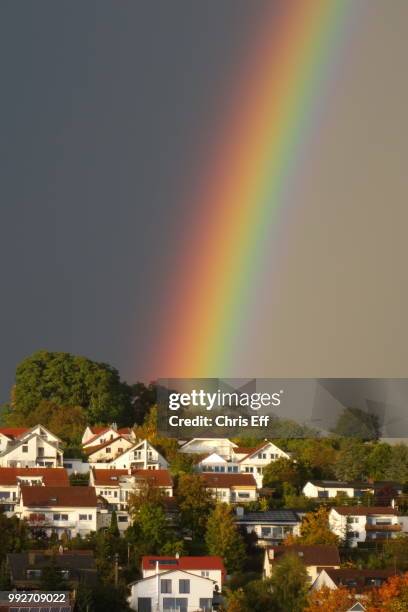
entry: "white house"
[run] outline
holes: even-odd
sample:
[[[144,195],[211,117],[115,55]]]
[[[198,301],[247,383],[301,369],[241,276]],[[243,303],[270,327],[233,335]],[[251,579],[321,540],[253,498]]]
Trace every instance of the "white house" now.
[[[347,540],[350,546],[355,547],[360,543],[371,540],[382,540],[394,537],[403,530],[405,524],[404,517],[399,517],[397,510],[392,507],[346,506],[330,508],[329,517],[329,524],[331,531],[340,537],[343,541]]]
[[[330,545],[316,545],[312,546],[304,545],[291,545],[289,546],[277,546],[269,547],[265,550],[264,563],[264,577],[269,579],[272,575],[276,564],[280,562],[285,555],[291,554],[297,556],[305,566],[310,582],[314,582],[317,578],[321,569],[326,568],[334,569],[339,568],[341,563],[338,548]]]
[[[128,601],[131,609],[141,612],[191,612],[195,611],[212,612],[215,582],[209,578],[178,569],[172,569],[163,572],[159,572],[130,584],[131,593]]]
[[[156,469],[167,469],[169,464],[166,460],[146,439],[135,444],[110,461],[100,465],[101,468],[116,469]]]
[[[44,530],[48,536],[55,532],[59,537],[64,533],[69,537],[73,537],[78,534],[85,535],[97,530],[97,499],[94,487],[76,486],[72,487],[50,486],[22,486],[19,504],[15,508],[16,514],[27,523],[32,530]]]
[[[102,498],[108,503],[111,510],[115,510],[117,514],[118,526],[120,531],[124,531],[130,524],[130,518],[128,512],[128,505],[130,494],[139,492],[144,485],[153,487],[161,491],[164,496],[169,497],[173,497],[173,482],[170,474],[168,470],[137,470],[123,469],[119,470],[111,469],[98,469],[92,468],[90,472],[90,486],[94,486],[97,497]],[[99,526],[104,525],[104,520]],[[101,521],[105,517],[100,517]]]
[[[110,461],[121,455],[127,450],[133,446],[132,442],[127,438],[121,435],[117,435],[116,437],[97,445],[91,445],[84,448],[84,452],[88,455],[88,461],[90,464],[111,462]]]
[[[111,426],[87,426],[82,437],[82,443],[83,447],[102,444],[117,437],[120,435],[134,442],[137,440],[132,429],[128,427],[118,428],[114,422]]]
[[[403,489],[400,483],[388,481],[371,483],[365,482],[347,482],[323,480],[315,480],[307,482],[303,488],[303,493],[306,497],[311,498],[323,499],[333,498],[341,494],[351,498],[358,498],[367,493],[374,494],[382,490],[389,489],[394,490],[396,495],[400,495]]]
[[[48,430],[47,428],[40,424],[37,424],[23,433],[17,438],[20,440],[24,440],[31,436],[32,433],[38,435],[41,439],[53,444],[58,447],[60,447],[63,441],[57,436]]]
[[[60,442],[51,440],[47,434],[41,435],[38,433],[30,430],[9,444],[7,448],[0,454],[0,467],[45,467],[54,468],[63,466],[63,452],[59,447]]]
[[[257,538],[257,545],[262,547],[274,544],[280,544],[289,534],[298,535],[301,522],[301,519],[295,511],[288,509],[279,509],[262,512],[251,512],[245,513],[243,507],[237,507],[236,523],[249,534],[256,534]]]
[[[265,441],[255,448],[242,448],[227,440],[231,446],[226,445],[225,439],[221,439],[221,442],[217,449],[212,451],[205,455],[197,465],[198,470],[204,472],[229,473],[249,473],[253,475],[257,484],[258,488],[262,488],[263,474],[264,468],[270,463],[280,458],[285,458],[290,459],[290,454],[284,451],[271,442]],[[184,452],[193,452],[182,449],[191,443],[194,449],[202,448],[208,444],[207,439],[198,439],[194,439],[179,449]],[[208,439],[212,443],[215,439]],[[212,444],[213,448],[215,449],[216,445]]]
[[[199,475],[203,480],[206,487],[211,492],[214,497],[220,501],[228,503],[244,503],[256,500],[258,496],[256,482],[252,474],[247,474],[203,473]]]
[[[233,449],[239,446],[227,438],[194,438],[181,446],[179,450],[183,453],[188,453],[204,455],[215,453],[226,459],[233,459]]]
[[[65,469],[61,468],[24,468],[2,467],[0,470],[0,509],[8,516],[14,515],[15,506],[19,504],[20,498],[20,490],[21,486],[64,486],[69,487],[69,482],[68,475]]]
[[[181,570],[187,571],[195,575],[210,578],[217,586],[220,593],[221,591],[226,574],[225,566],[221,557],[217,556],[179,556],[144,556],[142,559],[142,572],[143,578],[149,577],[156,574],[157,570],[161,573],[165,571],[177,568]]]
[[[249,452],[249,453],[239,460],[239,472],[253,474],[258,487],[262,487],[263,475],[264,470],[267,465],[276,460],[282,458],[291,459],[290,455],[271,442],[265,441],[264,443]]]
[[[9,446],[9,444],[13,442],[22,435],[29,431],[29,428],[23,427],[0,427],[0,454]]]

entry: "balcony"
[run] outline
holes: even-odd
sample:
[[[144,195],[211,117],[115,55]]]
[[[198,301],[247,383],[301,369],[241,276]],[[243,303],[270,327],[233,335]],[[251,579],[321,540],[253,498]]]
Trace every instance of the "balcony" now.
[[[400,532],[402,527],[398,524],[383,524],[379,523],[379,524],[366,523],[365,528],[366,532]]]

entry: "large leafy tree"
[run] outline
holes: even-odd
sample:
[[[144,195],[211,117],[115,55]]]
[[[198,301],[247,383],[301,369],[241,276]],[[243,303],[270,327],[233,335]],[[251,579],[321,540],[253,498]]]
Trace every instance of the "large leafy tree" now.
[[[353,604],[353,597],[352,592],[343,587],[340,587],[334,590],[324,586],[322,589],[312,591],[309,597],[308,604],[304,612],[325,612],[347,612]]]
[[[304,478],[303,469],[301,465],[289,459],[283,457],[269,463],[265,468],[263,475],[263,486],[267,487],[269,486],[277,488],[281,488],[285,482],[286,483],[295,486],[299,486],[302,482]]]
[[[203,536],[205,531],[209,514],[214,505],[214,501],[205,486],[203,479],[195,474],[188,474],[186,473],[179,476],[176,494],[181,516],[181,524],[191,530],[192,534],[194,538],[199,538]]]
[[[122,415],[129,412],[130,400],[130,391],[128,386],[120,380],[118,372],[112,367],[106,364],[95,362],[83,357],[61,352],[50,352],[43,350],[35,353],[21,362],[17,367],[13,395],[13,410],[23,417],[28,417],[31,411],[35,410],[43,400],[54,403],[60,406],[80,406],[86,410],[89,423],[121,421]]]
[[[324,506],[320,506],[316,511],[307,513],[304,517],[301,524],[299,537],[290,535],[285,541],[285,544],[289,545],[293,544],[314,545],[338,545],[340,539],[330,530],[328,516],[328,511]]]
[[[337,456],[337,459],[333,469],[337,479],[346,481],[357,480],[362,480],[366,478],[367,474],[367,463],[370,450],[365,444],[358,440],[352,439],[345,439],[342,443],[341,448]]]
[[[276,612],[303,612],[307,599],[307,593],[310,585],[306,569],[299,557],[293,554],[288,554],[283,557],[282,561],[279,562],[274,569],[271,579],[274,603]]]
[[[399,575],[393,576],[386,581],[379,589],[372,592],[371,603],[367,608],[368,612],[406,612],[408,609],[408,572],[403,575]]]
[[[46,427],[65,442],[71,446],[80,446],[83,432],[88,422],[85,409],[79,406],[61,406],[43,399],[36,408],[29,412],[29,414],[24,414],[18,410],[14,410],[9,413],[7,420],[9,425],[30,427],[40,423]]]
[[[205,540],[209,554],[221,556],[229,573],[239,571],[242,567],[245,554],[245,548],[243,539],[237,528],[236,523],[233,516],[233,512],[230,506],[222,503],[216,505],[208,520]]]

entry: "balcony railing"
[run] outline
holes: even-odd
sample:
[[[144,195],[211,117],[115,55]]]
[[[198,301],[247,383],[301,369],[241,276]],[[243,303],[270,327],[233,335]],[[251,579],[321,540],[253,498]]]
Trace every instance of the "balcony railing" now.
[[[367,531],[381,532],[379,531],[387,532],[400,532],[402,527],[398,524],[378,524],[366,523],[365,528],[366,532]]]

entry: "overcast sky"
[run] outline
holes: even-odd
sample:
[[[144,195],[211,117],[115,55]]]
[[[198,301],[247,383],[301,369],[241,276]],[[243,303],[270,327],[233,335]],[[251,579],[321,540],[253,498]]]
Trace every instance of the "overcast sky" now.
[[[1,139],[0,191],[1,341],[0,400],[7,399],[16,364],[36,349],[69,351],[113,364],[130,383],[146,376],[145,357],[152,347],[155,305],[165,303],[164,282],[173,272],[171,259],[177,237],[186,220],[186,194],[200,178],[200,158],[211,146],[218,117],[223,115],[230,78],[247,53],[268,2],[240,0],[201,1],[177,0],[140,0],[68,2],[4,0],[0,5]],[[405,317],[408,307],[407,277],[407,128],[408,88],[406,64],[408,49],[408,3],[404,0],[372,0],[358,27],[346,61],[336,82],[336,95],[327,113],[325,128],[311,147],[303,183],[302,201],[281,253],[279,298],[266,287],[250,322],[242,333],[242,355],[223,376],[406,376],[408,345]]]

